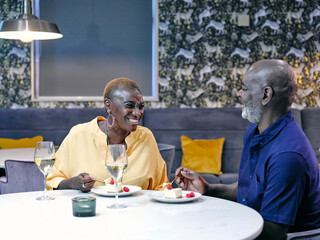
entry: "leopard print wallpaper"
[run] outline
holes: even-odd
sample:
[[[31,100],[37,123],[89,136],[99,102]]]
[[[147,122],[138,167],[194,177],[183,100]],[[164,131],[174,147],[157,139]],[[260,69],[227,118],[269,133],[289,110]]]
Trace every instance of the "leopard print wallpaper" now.
[[[239,102],[236,95],[241,86],[241,80],[249,65],[260,59],[273,58],[282,59],[288,62],[296,71],[299,87],[293,108],[320,107],[320,43],[319,39],[320,31],[320,0],[180,0],[158,0],[159,18],[159,42],[158,46],[159,54],[159,101],[146,103],[147,108],[194,107],[204,108],[209,107],[239,107]],[[30,45],[19,41],[0,39],[0,108],[25,108],[32,107],[49,108],[102,107],[102,102],[31,102],[31,68]],[[19,14],[20,0],[2,0],[0,7],[0,20],[7,19]]]

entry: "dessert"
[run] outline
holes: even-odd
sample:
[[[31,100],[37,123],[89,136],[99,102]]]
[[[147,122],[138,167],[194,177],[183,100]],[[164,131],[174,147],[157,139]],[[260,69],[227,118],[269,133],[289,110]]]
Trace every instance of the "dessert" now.
[[[182,198],[182,189],[180,188],[168,188],[164,190],[165,198],[169,199],[173,199]]]
[[[107,192],[111,193],[115,193],[116,191],[115,184],[113,180],[107,179],[105,180],[106,188]],[[122,187],[121,183],[118,182],[118,192],[122,192]]]
[[[162,186],[164,188],[172,184],[170,183],[163,183]]]
[[[106,188],[107,192],[111,193],[115,193],[116,191],[115,184],[106,184]],[[118,192],[122,192],[122,188],[121,184],[118,184]]]
[[[194,192],[191,192],[186,194],[186,198],[190,198],[195,197],[195,196]]]

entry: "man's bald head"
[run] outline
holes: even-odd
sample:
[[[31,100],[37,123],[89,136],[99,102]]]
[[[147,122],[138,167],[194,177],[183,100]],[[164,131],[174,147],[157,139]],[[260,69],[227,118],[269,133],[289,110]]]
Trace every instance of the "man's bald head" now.
[[[294,100],[297,89],[297,81],[295,73],[292,67],[287,63],[281,60],[265,59],[266,60],[261,60],[251,65],[246,74],[246,75],[253,74],[254,78],[253,79],[263,87],[268,86],[272,88],[274,92],[272,98],[272,102],[274,106],[280,104],[285,107],[290,107]]]

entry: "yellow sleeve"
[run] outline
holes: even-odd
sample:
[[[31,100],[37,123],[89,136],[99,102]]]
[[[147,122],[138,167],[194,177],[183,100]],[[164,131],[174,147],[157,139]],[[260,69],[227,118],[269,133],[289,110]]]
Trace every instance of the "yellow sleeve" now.
[[[67,153],[71,151],[68,147],[68,144],[69,134],[63,141],[58,150],[56,153],[56,158],[55,163],[49,174],[47,178],[47,186],[48,190],[51,190],[58,187],[61,181],[68,178],[64,172],[67,164],[68,158]]]
[[[123,177],[124,181],[122,182],[129,184],[137,185],[142,187],[142,189],[155,190],[161,188],[163,183],[168,182],[166,171],[166,165],[160,153],[155,139],[151,131],[144,127],[139,127],[136,131],[131,133],[126,140],[128,148],[127,150],[128,158],[128,167]]]
[[[152,144],[153,149],[150,154],[156,159],[155,162],[155,172],[154,179],[151,190],[157,190],[162,189],[163,183],[168,183],[167,170],[166,171],[167,167],[166,164],[162,157],[160,153],[155,139],[151,131],[150,132],[151,136],[150,136]]]
[[[71,129],[69,133],[63,141],[56,155],[56,161],[47,179],[48,183],[49,189],[57,188],[62,180],[71,178],[77,176],[81,173],[86,173],[95,178],[96,181],[94,186],[104,185],[104,180],[109,177],[109,175],[105,167],[105,162],[106,136],[99,128],[97,122],[97,117],[90,122],[76,125]]]
[[[155,179],[156,180],[154,184],[153,190],[157,190],[162,189],[163,183],[168,183],[168,180],[166,172],[166,165],[158,149],[159,157],[160,157],[159,161],[162,162],[163,160],[163,163],[161,163],[162,167],[160,166],[159,165],[157,176]]]

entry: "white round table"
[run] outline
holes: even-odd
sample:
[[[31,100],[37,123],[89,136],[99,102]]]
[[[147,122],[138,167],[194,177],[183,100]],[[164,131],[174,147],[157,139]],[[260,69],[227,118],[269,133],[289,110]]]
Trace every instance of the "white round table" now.
[[[49,195],[54,195],[57,199],[50,201],[36,201],[36,197],[42,195],[42,192],[32,192],[0,195],[0,214],[1,218],[0,233],[2,239],[31,239],[35,240],[62,239],[118,239],[122,240],[135,239],[162,239],[186,239],[228,239],[232,240],[243,239],[253,239],[261,233],[263,226],[263,219],[257,212],[243,205],[229,201],[211,197],[203,196],[192,202],[176,204],[158,202],[149,197],[154,191],[141,191],[130,196],[120,197],[119,202],[127,205],[127,208],[118,210],[110,209],[106,207],[114,202],[114,198],[95,195],[91,193],[84,194],[77,190],[61,190],[57,191],[49,191]],[[92,195],[96,197],[96,217],[73,217],[72,212],[72,197],[81,195]]]
[[[5,163],[4,165],[5,160],[11,159],[18,160],[30,161],[34,161],[34,148],[17,148],[13,149],[0,149],[0,168],[5,168]]]

